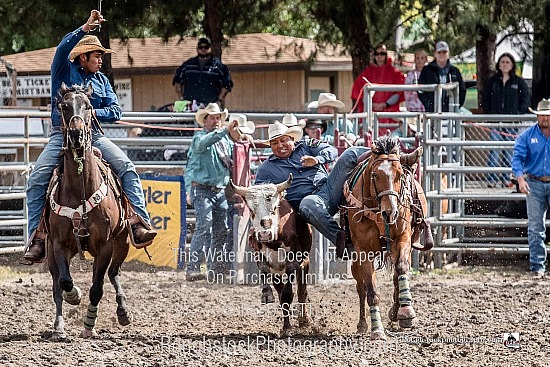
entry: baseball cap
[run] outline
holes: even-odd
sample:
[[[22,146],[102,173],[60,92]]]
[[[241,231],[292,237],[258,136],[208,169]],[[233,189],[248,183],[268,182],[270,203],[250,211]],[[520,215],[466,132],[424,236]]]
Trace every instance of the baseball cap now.
[[[200,45],[205,44],[209,46],[213,45],[212,44],[210,38],[206,37],[202,37],[198,39],[198,41],[197,45]]]
[[[436,52],[443,51],[449,51],[449,47],[447,43],[444,41],[440,41],[436,43],[435,50]]]

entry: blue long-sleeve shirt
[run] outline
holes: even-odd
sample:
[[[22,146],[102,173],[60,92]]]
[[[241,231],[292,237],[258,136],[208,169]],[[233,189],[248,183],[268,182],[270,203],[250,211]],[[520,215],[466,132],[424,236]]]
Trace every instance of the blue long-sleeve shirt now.
[[[529,174],[540,177],[545,176],[550,176],[550,139],[543,134],[538,124],[535,124],[524,131],[517,139],[515,143],[512,161],[512,169],[515,176],[518,177],[524,174]]]
[[[295,149],[289,157],[285,159],[278,158],[273,154],[265,161],[259,167],[256,175],[255,184],[268,183],[273,183],[277,184],[286,181],[292,172],[293,180],[287,191],[285,198],[294,208],[298,208],[301,201],[304,197],[311,194],[319,187],[325,183],[328,175],[326,170],[323,164],[333,162],[337,157],[338,152],[335,148],[325,143],[311,145],[303,141],[296,142]],[[304,167],[301,162],[301,158],[306,155],[315,157],[319,163],[312,167]]]
[[[218,129],[208,132],[204,129],[195,133],[188,154],[188,160],[184,175],[187,193],[191,190],[192,181],[200,184],[222,188],[228,184],[230,172],[228,167],[224,164],[220,153],[220,149],[216,149],[215,144],[219,142],[224,145],[224,152],[228,158],[232,158],[234,142],[229,138],[227,129]]]
[[[77,61],[71,62],[69,58],[70,53],[74,46],[87,34],[80,28],[68,34],[62,39],[57,48],[51,66],[51,75],[52,95],[51,99],[52,111],[51,115],[52,121],[52,126],[61,126],[61,117],[58,107],[58,92],[63,82],[69,87],[76,85],[86,86],[91,83],[93,88],[93,93],[90,101],[95,111],[97,119],[102,122],[113,122],[119,120],[122,112],[116,96],[108,79],[102,72],[96,72],[91,74],[87,74]]]

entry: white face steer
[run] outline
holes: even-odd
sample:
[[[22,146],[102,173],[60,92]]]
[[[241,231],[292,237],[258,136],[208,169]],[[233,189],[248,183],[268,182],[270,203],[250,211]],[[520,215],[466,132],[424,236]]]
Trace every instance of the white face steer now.
[[[279,215],[278,210],[281,196],[278,191],[276,185],[272,184],[265,184],[248,188],[245,199],[248,206],[251,212],[251,218],[252,224],[255,230],[255,236],[257,241],[262,242],[271,242],[276,241],[278,237]]]

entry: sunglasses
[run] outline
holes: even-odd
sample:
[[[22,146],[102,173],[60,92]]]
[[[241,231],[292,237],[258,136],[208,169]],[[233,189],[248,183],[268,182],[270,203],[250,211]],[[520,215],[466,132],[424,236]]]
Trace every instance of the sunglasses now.
[[[200,45],[196,48],[200,49],[204,49],[205,50],[210,48],[210,46],[208,45]]]
[[[374,52],[374,56],[386,56],[387,54],[387,52]]]

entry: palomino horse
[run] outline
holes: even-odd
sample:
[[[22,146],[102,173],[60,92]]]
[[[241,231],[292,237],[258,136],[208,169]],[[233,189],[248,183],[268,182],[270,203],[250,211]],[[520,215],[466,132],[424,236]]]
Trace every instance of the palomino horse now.
[[[429,227],[424,221],[423,208],[415,197],[419,197],[425,206],[423,192],[416,192],[421,189],[414,179],[414,169],[422,152],[422,146],[410,154],[399,155],[399,140],[394,137],[384,136],[372,144],[372,156],[359,167],[345,186],[345,195],[348,202],[349,226],[356,253],[353,257],[352,273],[357,282],[356,286],[360,303],[360,310],[358,332],[364,333],[368,330],[365,315],[365,297],[370,308],[371,324],[371,339],[386,339],[381,319],[379,305],[380,300],[376,287],[376,265],[386,264],[394,270],[393,278],[394,286],[394,302],[388,317],[393,321],[399,321],[399,326],[405,328],[412,327],[412,321],[415,316],[407,273],[410,267],[409,261],[412,247],[427,250],[433,245]],[[419,242],[419,233],[424,230],[426,246],[422,248]]]
[[[49,207],[46,214],[46,222],[48,227],[47,254],[48,267],[53,279],[53,295],[56,306],[56,316],[52,339],[57,340],[65,338],[62,304],[63,300],[74,306],[81,302],[81,291],[73,282],[69,269],[70,260],[79,252],[82,258],[82,250],[86,250],[94,257],[93,270],[93,283],[90,290],[88,307],[81,336],[86,337],[94,336],[98,305],[102,297],[104,277],[108,267],[109,278],[116,292],[118,322],[122,325],[129,325],[131,318],[119,279],[120,267],[129,252],[128,232],[124,224],[120,199],[121,192],[117,185],[110,170],[92,151],[92,108],[89,99],[93,91],[90,84],[87,89],[77,86],[70,88],[61,84],[59,109],[62,115],[63,145],[63,164],[52,180]]]

